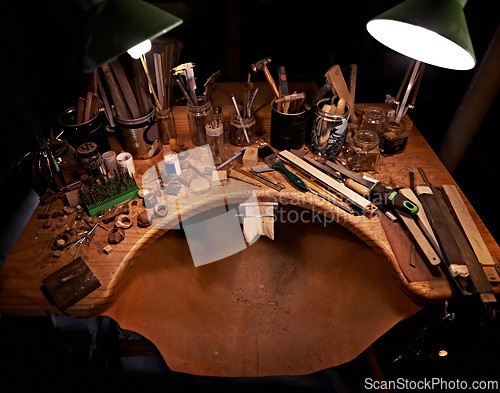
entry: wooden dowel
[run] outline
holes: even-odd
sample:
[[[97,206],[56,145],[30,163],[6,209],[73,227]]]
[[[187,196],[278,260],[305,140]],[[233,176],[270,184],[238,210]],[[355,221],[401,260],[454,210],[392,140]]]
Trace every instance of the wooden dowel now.
[[[79,97],[78,100],[77,107],[77,111],[76,124],[81,124],[84,122],[85,104],[85,100],[83,97]]]
[[[83,122],[87,122],[90,118],[91,117],[92,97],[92,92],[88,91],[86,95],[85,104],[84,118]]]

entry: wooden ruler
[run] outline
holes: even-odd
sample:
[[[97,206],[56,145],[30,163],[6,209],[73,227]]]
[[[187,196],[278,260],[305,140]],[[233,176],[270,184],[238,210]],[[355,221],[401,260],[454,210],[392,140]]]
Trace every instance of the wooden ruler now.
[[[403,212],[397,211],[397,213],[407,228],[422,251],[432,265],[438,265],[441,263],[441,259],[436,253],[431,245],[411,216]]]
[[[290,152],[285,150],[279,153],[279,156],[288,162],[294,165],[324,185],[330,188],[343,196],[347,200],[371,215],[377,210],[377,207],[371,202],[334,179],[322,172],[305,161],[306,160],[301,159]]]
[[[495,262],[492,257],[469,212],[458,191],[457,187],[453,185],[443,185],[442,188],[445,195],[454,211],[459,222],[473,249],[481,265],[487,265],[494,266]]]
[[[344,99],[348,105],[349,109],[349,113],[350,117],[355,117],[354,112],[354,100],[348,88],[339,66],[335,65],[328,70],[325,76],[328,82],[333,86],[337,93],[339,97]]]

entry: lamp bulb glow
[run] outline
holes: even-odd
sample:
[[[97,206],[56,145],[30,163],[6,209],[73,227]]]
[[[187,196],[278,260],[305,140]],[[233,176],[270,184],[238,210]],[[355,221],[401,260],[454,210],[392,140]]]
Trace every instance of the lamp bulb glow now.
[[[138,44],[131,48],[127,51],[131,57],[135,59],[139,59],[140,57],[152,49],[152,44],[150,40],[148,39]]]
[[[446,68],[458,70],[467,70],[473,68],[475,64],[475,59],[471,54],[454,42],[428,29],[407,23],[388,19],[375,19],[367,23],[367,30],[377,40],[388,47],[402,54],[425,63]]]

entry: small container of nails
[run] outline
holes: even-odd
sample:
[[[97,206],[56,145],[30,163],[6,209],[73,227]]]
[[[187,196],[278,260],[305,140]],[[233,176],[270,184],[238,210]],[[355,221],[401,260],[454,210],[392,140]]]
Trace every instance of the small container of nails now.
[[[206,130],[206,138],[210,148],[215,165],[218,165],[225,161],[225,146],[222,109],[223,108],[219,107],[214,110],[214,119],[205,126]]]

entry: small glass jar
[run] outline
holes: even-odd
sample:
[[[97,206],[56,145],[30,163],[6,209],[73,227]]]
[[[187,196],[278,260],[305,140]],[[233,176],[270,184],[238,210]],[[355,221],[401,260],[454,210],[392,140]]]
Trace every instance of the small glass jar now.
[[[225,147],[224,134],[223,123],[219,118],[213,121],[206,125],[206,138],[210,148],[215,165],[218,165],[225,161]]]
[[[255,142],[256,138],[256,133],[255,120],[253,116],[249,117],[245,117],[240,120],[235,113],[231,119],[230,125],[229,138],[230,143],[237,146],[247,146]]]
[[[158,127],[159,135],[162,145],[169,145],[172,138],[177,142],[177,135],[174,122],[173,115],[170,108],[167,108],[163,110],[156,110],[156,122]]]
[[[197,98],[198,105],[196,106],[188,103],[187,110],[188,124],[192,143],[197,146],[200,146],[206,144],[206,134],[205,127],[208,122],[213,118],[213,110],[211,102],[209,101],[205,103],[205,99],[203,95]]]
[[[98,149],[97,145],[93,142],[85,142],[78,147],[77,150],[79,160],[85,169],[88,175],[94,177],[98,177],[106,174],[107,173],[105,168],[104,161],[101,156]]]
[[[369,130],[361,129],[356,131],[350,141],[348,150],[346,153],[346,159],[348,167],[353,171],[370,171],[375,169],[380,153],[379,145],[380,139],[376,133]]]
[[[79,164],[77,154],[75,149],[63,138],[60,138],[55,140],[50,143],[50,148],[53,154],[59,168],[67,184],[70,184],[78,180],[80,176],[85,174],[84,168]]]
[[[382,133],[380,145],[380,149],[382,154],[386,156],[396,154],[401,152],[405,149],[409,134],[406,128],[406,123],[402,120],[396,122],[396,116],[388,116],[385,120],[382,129]]]
[[[385,110],[379,107],[375,106],[370,106],[366,108],[361,121],[360,129],[370,130],[374,132],[380,136],[382,131],[382,127],[386,114]]]

